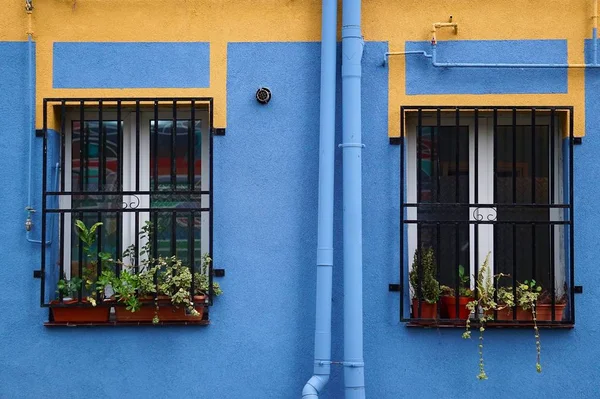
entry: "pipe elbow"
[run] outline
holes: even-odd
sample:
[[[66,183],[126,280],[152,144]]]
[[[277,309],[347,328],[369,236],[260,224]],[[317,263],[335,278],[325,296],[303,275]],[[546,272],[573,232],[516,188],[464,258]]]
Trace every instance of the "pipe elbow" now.
[[[310,379],[305,385],[302,391],[302,399],[318,399],[320,393],[328,382],[329,380],[329,375],[313,375]]]

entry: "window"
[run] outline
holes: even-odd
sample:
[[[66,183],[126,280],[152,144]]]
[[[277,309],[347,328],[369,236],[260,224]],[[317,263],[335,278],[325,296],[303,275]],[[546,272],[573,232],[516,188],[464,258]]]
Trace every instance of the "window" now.
[[[534,280],[544,293],[539,299],[551,305],[551,323],[574,323],[573,301],[572,192],[572,109],[543,107],[537,108],[469,108],[403,107],[402,123],[405,147],[401,157],[401,182],[405,187],[401,202],[401,275],[404,279],[415,266],[422,265],[424,254],[430,251],[433,255],[435,280],[455,293],[465,289],[475,290],[479,268],[487,256],[496,289],[503,287],[516,294],[517,284]],[[447,314],[440,302],[435,319],[454,319],[458,313]],[[413,308],[412,319],[423,319],[421,306]],[[510,322],[519,322],[517,312],[513,312]],[[412,286],[412,297],[422,297]],[[402,307],[403,320],[409,309]],[[563,312],[563,306],[568,303],[571,309]],[[419,281],[417,291],[423,290]]]
[[[111,259],[122,259],[124,252],[131,248],[131,264],[110,263],[117,276],[128,266],[138,271],[144,259],[175,256],[191,268],[193,293],[199,279],[208,281],[206,305],[211,304],[213,295],[212,262],[203,267],[203,254],[212,255],[212,161],[211,114],[212,99],[118,99],[84,100],[75,99],[45,100],[45,138],[42,230],[58,243],[42,254],[42,305],[52,307],[57,280],[71,280],[75,277],[86,279],[91,274],[95,281],[109,263],[98,254],[109,254]],[[76,231],[75,220],[81,220],[88,226],[101,221],[93,243],[94,259],[88,259]],[[83,306],[91,288],[81,285],[77,297],[79,305]],[[60,123],[60,129],[56,134],[46,126],[52,114]],[[144,244],[149,244],[152,254],[143,253]],[[151,234],[141,234],[145,225],[150,226]],[[54,162],[59,168],[52,168]]]

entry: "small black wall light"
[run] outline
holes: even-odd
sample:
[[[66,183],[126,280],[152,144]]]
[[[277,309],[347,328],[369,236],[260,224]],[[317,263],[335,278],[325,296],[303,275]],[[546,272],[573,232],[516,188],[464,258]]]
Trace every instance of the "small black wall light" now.
[[[271,99],[271,92],[268,88],[264,87],[262,87],[257,90],[256,95],[256,99],[259,103],[263,104],[267,104]]]

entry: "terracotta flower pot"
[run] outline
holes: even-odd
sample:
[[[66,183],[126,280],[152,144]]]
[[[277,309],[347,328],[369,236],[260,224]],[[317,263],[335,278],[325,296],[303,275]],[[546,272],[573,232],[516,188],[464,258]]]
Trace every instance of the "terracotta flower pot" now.
[[[421,315],[419,318],[419,302],[417,299],[413,299],[412,302],[413,318],[428,319],[437,319],[437,303],[431,304],[425,301],[421,300]]]
[[[447,318],[453,319],[457,319],[456,310],[456,297],[452,296],[446,296],[442,298],[442,302],[445,308],[446,308],[444,313],[447,314]],[[458,300],[459,300],[459,310],[458,319],[464,320],[468,319],[471,312],[466,306],[473,298],[470,297],[460,296]]]
[[[93,323],[108,322],[110,315],[110,306],[81,307],[77,306],[71,306],[67,307],[51,307],[53,318],[56,323]],[[78,301],[74,299],[62,301],[66,305],[74,305]],[[58,300],[54,300],[49,303],[55,305],[61,303]],[[82,303],[89,303],[85,300],[82,300]]]
[[[539,321],[552,321],[552,304],[536,304],[536,319]],[[566,303],[555,303],[555,321],[561,321],[563,316],[564,311],[566,307]]]
[[[513,321],[513,307],[507,307],[497,311],[497,316],[494,320],[501,321]],[[531,310],[530,309],[526,310],[519,306],[517,306],[516,320],[521,321],[533,321]],[[494,315],[494,311],[489,311],[485,313],[489,315]]]
[[[194,316],[186,312],[185,306],[177,307],[173,306],[169,298],[165,296],[158,296],[159,306],[157,315],[160,321],[197,321],[202,320],[204,311],[204,302],[206,297],[202,295],[197,295],[193,297],[194,307],[199,314],[198,316]],[[131,312],[123,306],[115,306],[115,316],[117,321],[124,322],[148,322],[153,320],[155,313],[154,299],[149,298],[145,299],[141,299],[142,304],[147,304],[135,312]]]

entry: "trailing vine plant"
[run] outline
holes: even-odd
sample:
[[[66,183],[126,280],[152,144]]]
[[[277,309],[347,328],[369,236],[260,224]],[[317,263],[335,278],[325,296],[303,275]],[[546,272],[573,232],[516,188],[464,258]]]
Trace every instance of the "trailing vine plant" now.
[[[484,335],[486,322],[493,319],[493,311],[497,309],[497,304],[494,300],[495,289],[492,277],[488,270],[489,268],[489,259],[490,253],[488,253],[483,264],[478,272],[477,278],[477,294],[476,299],[474,299],[467,304],[467,308],[472,312],[479,322],[479,341],[478,345],[479,363],[479,372],[477,379],[484,380],[488,378],[485,371],[484,354]],[[467,318],[465,332],[461,335],[465,339],[471,338],[470,322],[470,318]]]
[[[542,370],[541,363],[541,346],[539,329],[537,323],[536,305],[538,298],[542,291],[542,287],[538,285],[534,279],[524,281],[524,283],[517,284],[517,299],[518,305],[522,307],[525,310],[531,309],[534,328],[534,332],[536,348],[536,371],[540,374]]]

